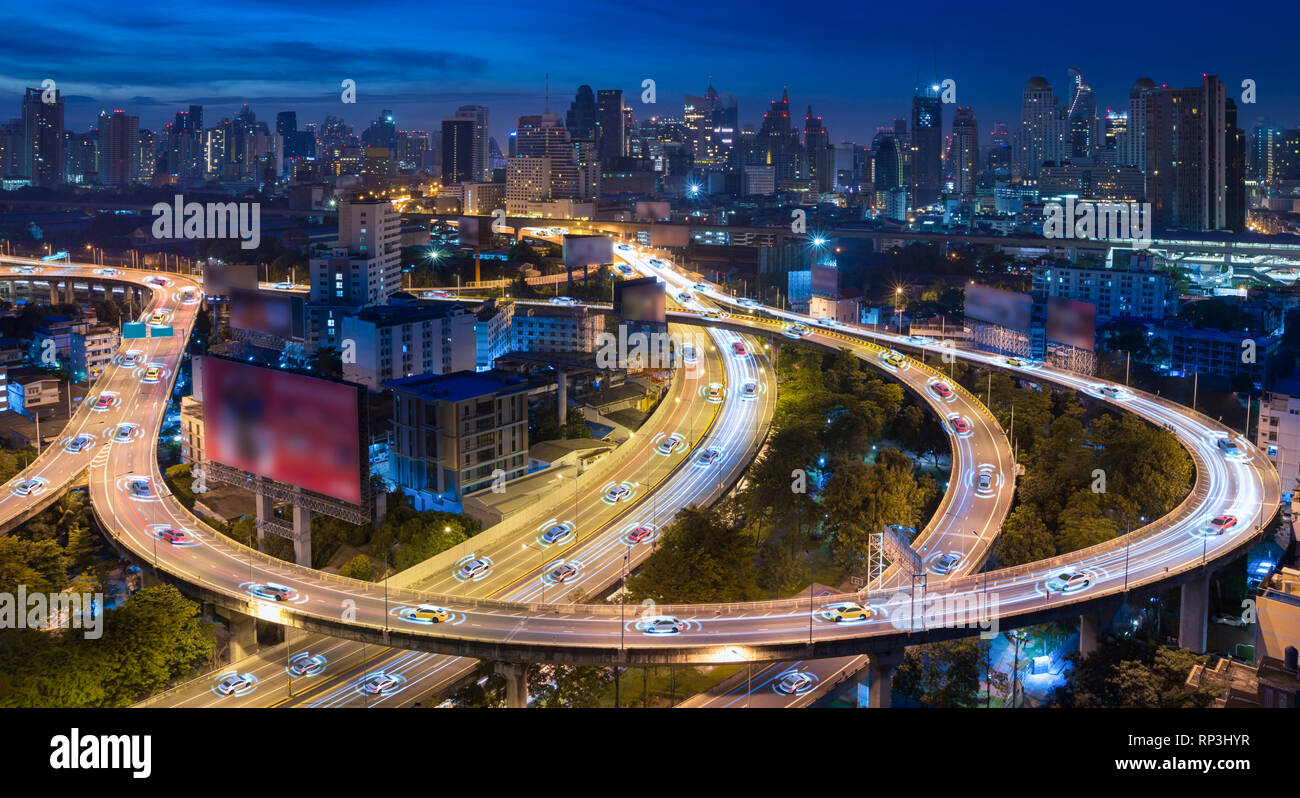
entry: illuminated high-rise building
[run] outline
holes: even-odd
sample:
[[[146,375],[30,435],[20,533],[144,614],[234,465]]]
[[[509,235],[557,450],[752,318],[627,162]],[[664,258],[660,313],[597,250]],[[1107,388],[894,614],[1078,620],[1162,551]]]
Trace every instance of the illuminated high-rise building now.
[[[56,187],[65,183],[64,128],[64,100],[58,89],[51,89],[49,97],[53,102],[44,102],[45,91],[37,88],[27,88],[22,103],[23,148],[21,154],[20,169],[22,176],[30,178],[32,186]]]
[[[916,208],[936,203],[939,198],[942,180],[943,135],[942,130],[942,105],[937,84],[918,88],[914,95],[912,109],[912,200]]]

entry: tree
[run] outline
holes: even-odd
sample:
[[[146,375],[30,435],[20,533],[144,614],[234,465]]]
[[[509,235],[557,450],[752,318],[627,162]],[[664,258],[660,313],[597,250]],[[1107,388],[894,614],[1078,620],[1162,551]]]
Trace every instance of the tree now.
[[[903,661],[893,675],[892,690],[926,707],[958,708],[979,706],[982,702],[981,677],[986,668],[990,645],[988,641],[973,637],[958,640],[927,644],[906,649]]]
[[[1204,685],[1190,693],[1185,688],[1186,680],[1193,666],[1204,663],[1208,657],[1180,649],[1158,646],[1149,641],[1131,637],[1106,637],[1099,641],[1098,647],[1085,657],[1073,652],[1069,656],[1073,664],[1067,675],[1065,686],[1056,689],[1053,704],[1069,707],[1129,707],[1162,708],[1207,707],[1214,701],[1222,689],[1211,685]]]
[[[1001,534],[996,545],[998,557],[1003,566],[1013,566],[1037,561],[1055,556],[1056,550],[1052,536],[1036,511],[1029,504],[1021,504],[1007,518],[1003,525]]]
[[[647,597],[658,603],[684,602],[705,603],[745,600],[755,593],[752,543],[725,522],[715,508],[691,507],[680,511],[665,531],[657,551],[628,582],[629,602],[639,602]]]
[[[373,578],[373,563],[370,558],[363,554],[358,554],[346,563],[339,571],[339,576],[368,581]]]

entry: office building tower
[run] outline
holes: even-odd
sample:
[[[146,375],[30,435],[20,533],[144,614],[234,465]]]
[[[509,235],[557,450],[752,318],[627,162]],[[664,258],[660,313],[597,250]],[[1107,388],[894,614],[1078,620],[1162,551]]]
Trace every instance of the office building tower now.
[[[1225,215],[1224,228],[1234,233],[1244,233],[1246,229],[1246,136],[1244,131],[1237,126],[1237,108],[1233,99],[1225,98],[1224,128],[1226,155],[1225,180]]]
[[[1086,84],[1078,67],[1069,67],[1069,84],[1071,95],[1066,114],[1068,129],[1068,147],[1066,157],[1077,159],[1086,159],[1092,157],[1097,147],[1097,113],[1095,92]]]
[[[938,202],[942,181],[942,162],[943,144],[942,121],[942,105],[937,84],[919,88],[914,94],[912,110],[912,201],[917,209]]]
[[[790,116],[788,92],[784,88],[780,101],[772,101],[770,107],[764,114],[762,125],[755,137],[753,156],[758,164],[772,167],[773,175],[777,190],[783,190],[783,184],[788,184],[797,178],[800,151],[798,130],[793,127]]]
[[[1048,81],[1042,77],[1032,77],[1022,92],[1021,117],[1013,169],[1014,176],[1021,181],[1036,181],[1043,163],[1047,161],[1058,162],[1062,159],[1062,153],[1065,129],[1065,118]]]
[[[470,179],[474,182],[487,182],[491,180],[491,174],[489,156],[489,108],[477,105],[468,105],[458,108],[453,118],[459,120],[467,120],[472,121],[470,151]]]
[[[582,85],[578,89],[574,99],[566,115],[566,127],[569,132],[571,139],[595,141],[597,136],[597,106],[595,94],[589,85]]]
[[[597,92],[597,140],[600,160],[604,166],[608,167],[626,154],[625,141],[625,117],[622,90],[603,89]]]
[[[1146,94],[1146,128],[1147,198],[1152,204],[1154,227],[1158,229],[1221,230],[1226,228],[1227,172],[1228,166],[1226,100],[1225,86],[1214,75],[1206,75],[1199,86],[1181,89],[1165,88],[1153,89]]]
[[[121,186],[134,182],[139,176],[139,118],[127,114],[121,110],[116,110],[111,114],[102,111],[99,118],[98,180],[102,185]]]
[[[54,101],[46,104],[43,100],[44,90],[35,88],[27,88],[22,103],[23,150],[21,156],[21,175],[30,178],[32,186],[55,187],[62,185],[65,181],[64,128],[64,99],[57,89],[51,90],[50,98]]]
[[[469,182],[475,179],[474,160],[474,123],[472,119],[448,118],[442,120],[442,181],[445,186],[465,182]]]
[[[1251,135],[1249,161],[1251,176],[1258,181],[1271,182],[1279,178],[1279,163],[1283,139],[1283,129],[1265,118],[1254,127]]]
[[[550,160],[550,186],[548,199],[579,199],[579,170],[573,145],[567,130],[558,114],[545,114],[519,117],[516,127],[516,149],[518,156],[530,158],[546,158]]]
[[[835,189],[835,176],[833,162],[833,151],[830,147],[829,137],[821,116],[814,115],[810,105],[806,111],[804,131],[804,157],[805,161],[804,172],[806,178],[814,182],[818,192],[829,193]]]
[[[957,195],[968,199],[974,197],[978,175],[979,145],[978,140],[978,126],[971,107],[958,107],[954,116],[952,129],[953,177],[953,186]]]
[[[1156,87],[1154,81],[1149,78],[1139,78],[1130,89],[1126,129],[1120,140],[1118,164],[1124,166],[1132,166],[1145,173],[1146,169],[1146,114],[1147,94]]]
[[[310,341],[312,347],[339,347],[342,340],[341,325],[343,317],[364,307],[384,304],[400,287],[401,218],[391,203],[385,200],[342,201],[338,207],[339,231],[338,245],[327,255],[310,259],[311,283],[309,299]]]

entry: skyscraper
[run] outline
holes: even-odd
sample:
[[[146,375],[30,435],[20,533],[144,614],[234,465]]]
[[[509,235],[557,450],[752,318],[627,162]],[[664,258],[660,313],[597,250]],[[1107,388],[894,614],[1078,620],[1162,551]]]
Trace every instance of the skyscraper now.
[[[442,119],[442,184],[449,185],[465,182],[480,182],[474,169],[474,131],[475,123],[473,119],[454,117]]]
[[[549,199],[580,199],[578,171],[575,152],[568,131],[558,114],[540,114],[518,117],[516,129],[516,154],[521,157],[549,159]]]
[[[814,181],[819,192],[828,193],[834,190],[835,182],[834,177],[833,152],[830,148],[829,137],[821,116],[814,116],[811,106],[808,106],[805,117],[804,136],[804,154],[807,178]]]
[[[1150,78],[1139,78],[1130,89],[1126,131],[1120,140],[1119,153],[1119,164],[1125,166],[1133,166],[1145,173],[1146,161],[1146,115],[1147,93],[1155,88],[1155,82]]]
[[[454,118],[460,120],[472,120],[471,138],[471,154],[470,173],[474,182],[486,182],[491,180],[491,174],[489,154],[489,108],[477,105],[468,105],[458,108]]]
[[[953,120],[952,135],[953,170],[954,188],[957,195],[968,199],[974,197],[978,175],[979,149],[978,138],[978,126],[971,107],[958,107]]]
[[[1161,88],[1146,93],[1146,192],[1154,214],[1153,226],[1160,229],[1223,230],[1227,223],[1227,174],[1228,168],[1226,96],[1225,87],[1215,76],[1206,75],[1199,86],[1181,89]]]
[[[1237,106],[1231,98],[1225,98],[1225,145],[1226,149],[1225,188],[1225,228],[1231,232],[1244,233],[1246,228],[1246,199],[1245,192],[1246,170],[1246,134],[1237,124]]]
[[[137,181],[139,170],[139,117],[126,114],[123,110],[116,110],[111,115],[102,111],[99,118],[99,181],[102,185],[121,186]]]
[[[1251,135],[1249,159],[1251,174],[1256,180],[1271,182],[1279,177],[1279,159],[1283,138],[1283,128],[1272,123],[1269,119],[1265,118],[1255,125]]]
[[[582,85],[578,89],[574,99],[566,115],[566,126],[572,140],[588,140],[595,141],[597,134],[597,106],[594,92],[589,85]]]
[[[912,146],[913,158],[912,177],[913,207],[921,207],[938,202],[942,181],[942,160],[943,144],[942,121],[942,106],[937,84],[919,88],[914,94],[912,109]]]
[[[1042,164],[1046,161],[1060,162],[1065,128],[1065,119],[1050,85],[1044,77],[1031,77],[1022,93],[1021,117],[1013,169],[1014,176],[1023,181],[1037,181]]]
[[[612,89],[604,89],[597,92],[597,119],[599,158],[606,166],[625,156],[625,121],[622,90]]]
[[[23,149],[21,155],[21,172],[34,186],[57,187],[65,182],[64,133],[64,100],[57,89],[53,90],[52,103],[42,102],[42,89],[28,88],[25,93],[22,105]]]
[[[1069,76],[1071,96],[1066,113],[1069,132],[1069,145],[1066,155],[1071,158],[1084,159],[1092,157],[1098,147],[1097,138],[1097,113],[1095,93],[1086,83],[1078,67],[1069,67]]]
[[[796,180],[799,155],[799,133],[791,124],[788,91],[784,90],[780,101],[773,101],[764,115],[762,125],[755,137],[753,157],[756,163],[772,166],[777,191],[782,189],[782,183]]]

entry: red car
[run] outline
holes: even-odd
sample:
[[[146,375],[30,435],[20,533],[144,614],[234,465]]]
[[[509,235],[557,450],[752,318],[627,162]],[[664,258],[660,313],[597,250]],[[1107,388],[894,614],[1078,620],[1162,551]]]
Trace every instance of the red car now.
[[[957,434],[966,434],[969,430],[969,426],[963,418],[959,417],[955,417],[951,419],[952,427]]]
[[[733,342],[732,347],[734,353],[739,356],[745,356],[747,353],[745,348],[742,342]]]
[[[953,395],[951,388],[944,383],[940,382],[936,382],[931,385],[932,390],[938,395],[943,398],[948,398]]]
[[[628,534],[627,539],[629,543],[640,543],[650,538],[653,534],[653,530],[644,526],[638,526]]]
[[[1216,534],[1222,534],[1233,527],[1237,524],[1237,517],[1229,515],[1221,515],[1211,520],[1210,527]]]
[[[172,544],[184,543],[188,540],[187,536],[182,530],[170,528],[165,528],[158,531],[158,537]]]

